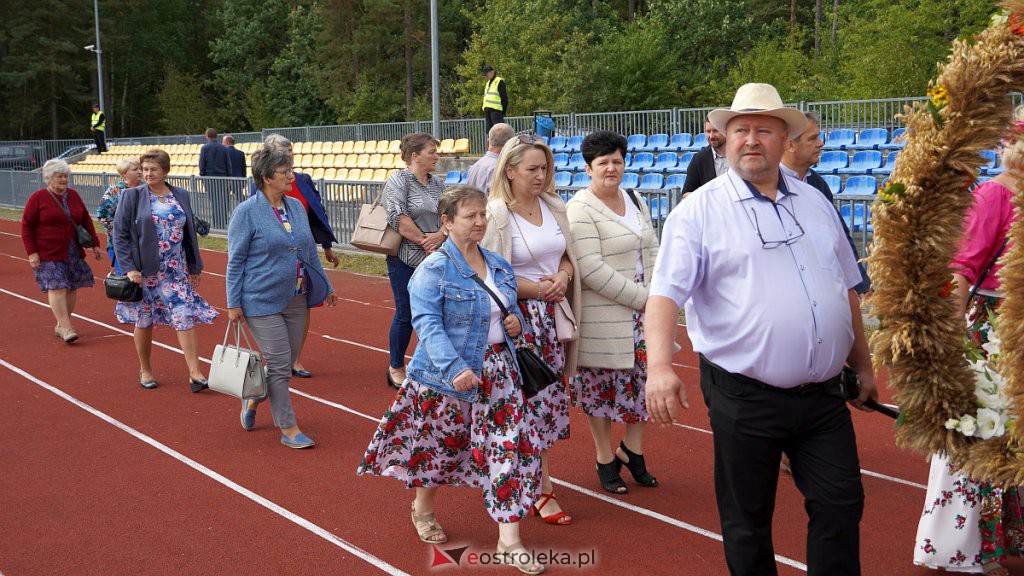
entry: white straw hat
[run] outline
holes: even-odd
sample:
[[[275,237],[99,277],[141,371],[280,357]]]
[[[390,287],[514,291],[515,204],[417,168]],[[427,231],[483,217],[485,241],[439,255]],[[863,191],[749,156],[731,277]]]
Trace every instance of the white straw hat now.
[[[802,134],[807,127],[807,120],[803,112],[795,108],[785,107],[783,102],[775,87],[769,84],[757,83],[749,83],[738,88],[730,109],[715,109],[708,114],[709,121],[721,132],[725,133],[726,127],[730,120],[739,115],[764,115],[776,117],[784,121],[787,125],[790,136]]]

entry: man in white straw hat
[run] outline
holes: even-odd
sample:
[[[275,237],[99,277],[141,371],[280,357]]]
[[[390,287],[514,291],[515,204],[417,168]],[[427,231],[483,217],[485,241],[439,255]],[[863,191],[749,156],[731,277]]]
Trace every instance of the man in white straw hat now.
[[[815,188],[779,172],[787,137],[804,133],[807,120],[801,111],[785,107],[773,85],[748,83],[738,89],[731,108],[712,111],[708,119],[726,135],[726,153],[731,170],[698,189],[667,218],[645,313],[649,368],[645,402],[652,420],[666,427],[676,420],[680,405],[688,407],[687,394],[671,363],[679,307],[685,307],[686,327],[695,351],[700,352],[700,386],[709,412],[714,441],[716,494],[728,567],[732,576],[769,576],[777,574],[771,531],[781,452],[790,456],[794,481],[804,495],[808,517],[807,567],[810,576],[860,575],[859,526],[864,504],[854,430],[839,380],[846,363],[859,375],[861,387],[855,406],[876,395],[872,367],[854,286],[862,279],[833,206]]]

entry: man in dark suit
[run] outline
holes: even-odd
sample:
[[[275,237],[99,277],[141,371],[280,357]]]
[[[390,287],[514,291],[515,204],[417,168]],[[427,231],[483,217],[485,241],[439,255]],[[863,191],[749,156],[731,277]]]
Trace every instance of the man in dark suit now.
[[[808,122],[806,130],[801,134],[790,138],[786,144],[780,168],[785,175],[803,181],[819,190],[829,201],[833,202],[833,195],[826,181],[810,167],[819,160],[824,143],[821,138],[819,126],[819,120],[816,114],[812,112],[804,112]],[[846,222],[840,217],[841,223],[855,257],[857,258],[862,280],[854,289],[859,294],[863,294],[871,290],[871,281],[857,251],[856,246]]]
[[[217,141],[218,134],[214,128],[208,128],[205,133],[207,141],[200,149],[199,168],[199,174],[203,177],[231,177],[231,164],[230,155],[227,148]],[[204,188],[210,204],[211,227],[218,229],[226,229],[230,211],[229,198],[229,181],[212,179],[204,182]]]
[[[223,136],[222,143],[229,153],[230,167],[230,176],[237,178],[246,178],[246,164],[245,153],[239,150],[234,147],[235,141],[232,135],[228,134]]]
[[[710,121],[705,120],[705,132],[709,145],[693,156],[688,168],[683,188],[684,195],[694,191],[718,176],[727,172],[729,168],[725,155],[725,148],[726,140],[725,135],[718,131]]]

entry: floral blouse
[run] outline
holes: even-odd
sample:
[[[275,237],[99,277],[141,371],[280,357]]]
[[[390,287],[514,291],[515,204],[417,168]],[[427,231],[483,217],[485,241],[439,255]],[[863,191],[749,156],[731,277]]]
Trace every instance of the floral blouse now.
[[[108,235],[113,234],[113,220],[121,192],[127,188],[126,181],[121,181],[109,187],[103,195],[97,211],[97,218],[106,231]]]

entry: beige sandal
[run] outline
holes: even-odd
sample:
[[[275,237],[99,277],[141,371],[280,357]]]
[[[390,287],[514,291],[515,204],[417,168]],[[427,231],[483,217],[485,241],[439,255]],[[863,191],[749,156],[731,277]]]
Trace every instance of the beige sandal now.
[[[415,502],[413,502],[411,517],[415,528],[421,541],[430,544],[442,544],[447,542],[447,536],[442,528],[437,522],[434,513],[420,515],[416,515]],[[441,536],[441,539],[431,539],[437,536]]]
[[[524,547],[521,542],[503,550],[499,544],[495,554],[494,563],[514,567],[524,574],[535,575],[543,573],[546,568],[543,564],[532,562],[533,558],[533,554]],[[528,562],[519,562],[525,556]]]

